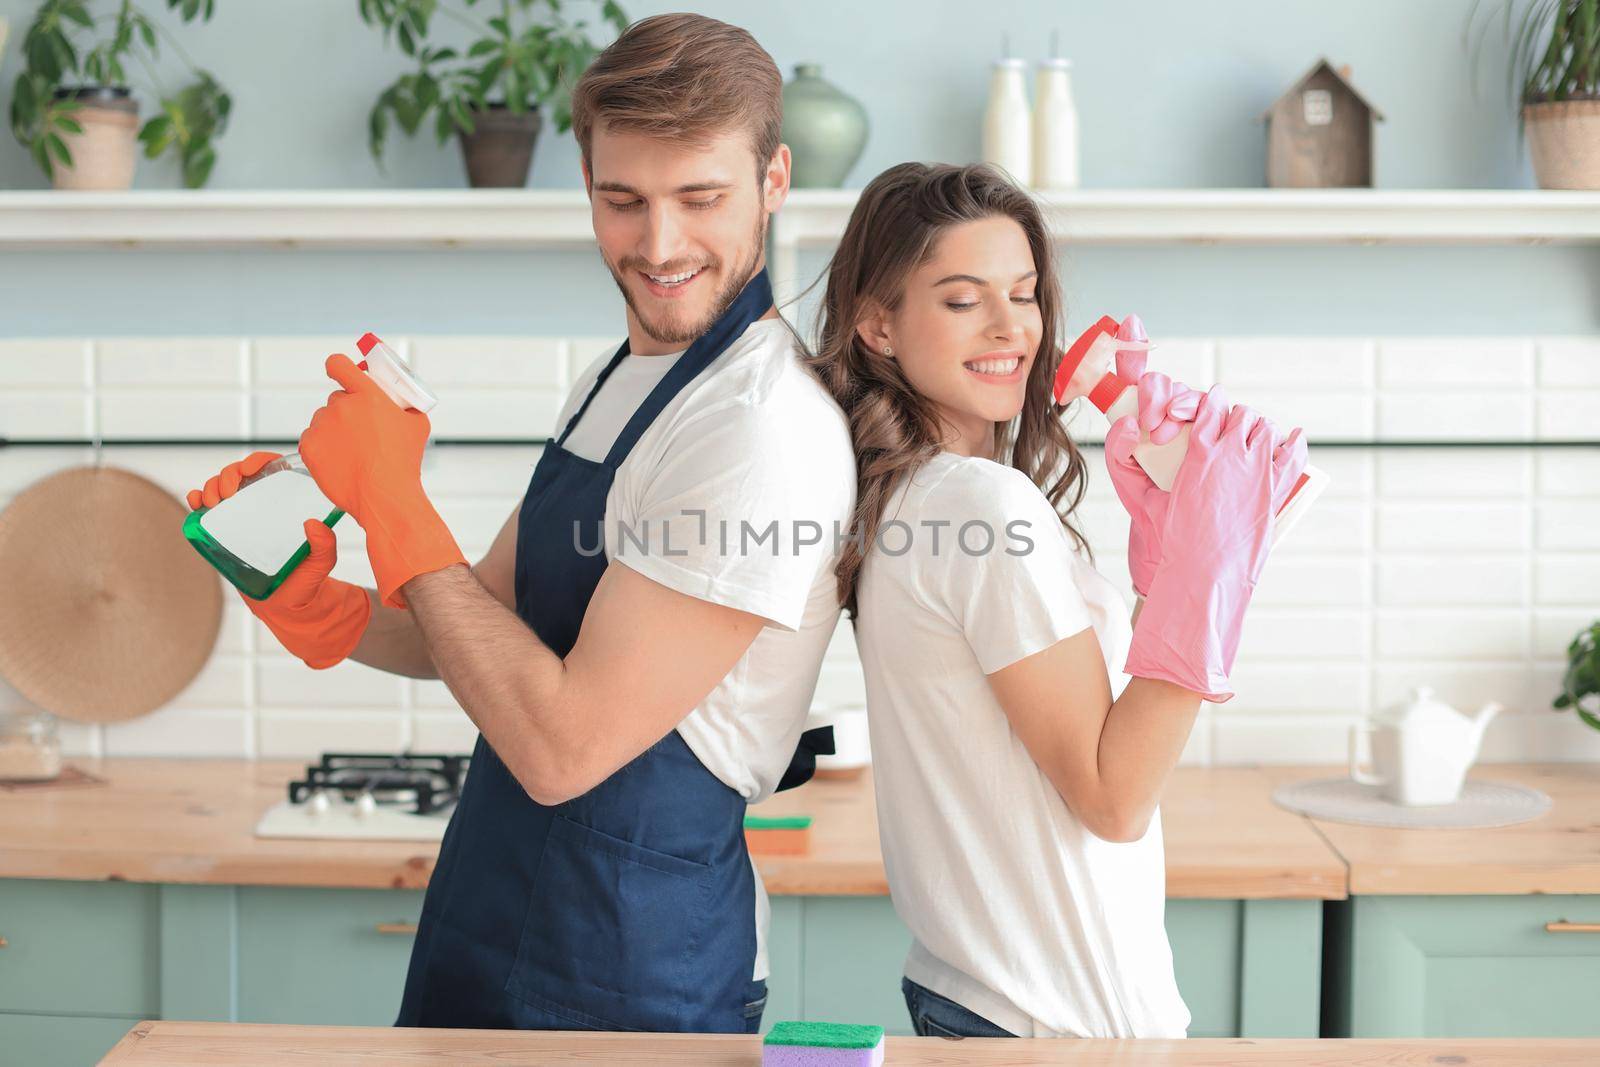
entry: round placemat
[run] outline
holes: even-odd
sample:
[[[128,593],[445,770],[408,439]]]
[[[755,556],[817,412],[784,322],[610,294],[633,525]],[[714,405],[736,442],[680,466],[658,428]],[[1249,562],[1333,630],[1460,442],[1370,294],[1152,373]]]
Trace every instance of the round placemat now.
[[[1510,783],[1467,779],[1456,802],[1444,805],[1404,806],[1381,797],[1380,787],[1361,784],[1346,776],[1306,781],[1279,786],[1271,798],[1279,806],[1304,815],[1341,822],[1399,828],[1486,828],[1511,825],[1535,819],[1550,810],[1550,796],[1538,790]]]
[[[0,515],[0,674],[32,703],[61,717],[81,722],[114,722],[140,716],[166,703],[194,679],[211,655],[221,624],[223,600],[220,576],[189,546],[181,531],[187,509],[167,491],[138,475],[121,469],[88,467],[65,470],[27,487]]]

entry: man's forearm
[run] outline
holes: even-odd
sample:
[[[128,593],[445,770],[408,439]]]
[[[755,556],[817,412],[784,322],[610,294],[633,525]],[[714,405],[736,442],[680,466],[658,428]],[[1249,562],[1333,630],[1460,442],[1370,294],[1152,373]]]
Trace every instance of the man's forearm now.
[[[371,604],[371,613],[367,627],[350,658],[369,666],[406,677],[436,679],[439,675],[422,633],[410,611],[387,607],[381,604],[375,590],[363,589]]]
[[[511,772],[535,800],[551,804],[565,799],[571,768],[567,754],[572,748],[560,702],[566,666],[521,619],[494,598],[465,566],[454,566],[419,576],[406,583],[403,591],[412,615],[441,678]]]

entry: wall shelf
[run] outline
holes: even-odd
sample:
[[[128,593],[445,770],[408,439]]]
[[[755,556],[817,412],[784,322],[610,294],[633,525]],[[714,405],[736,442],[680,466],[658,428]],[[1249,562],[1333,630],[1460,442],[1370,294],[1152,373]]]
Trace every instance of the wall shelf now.
[[[593,241],[588,201],[581,190],[528,190],[140,191],[121,193],[0,192],[0,252],[29,249],[180,248],[374,249],[525,249],[590,247]],[[1039,194],[1059,239],[1082,244],[1497,244],[1600,243],[1600,192],[1527,190],[1335,190],[1199,189],[1135,190],[1094,189]],[[774,224],[772,270],[780,294],[791,293],[801,250],[837,241],[859,193],[853,190],[799,190],[794,193]]]

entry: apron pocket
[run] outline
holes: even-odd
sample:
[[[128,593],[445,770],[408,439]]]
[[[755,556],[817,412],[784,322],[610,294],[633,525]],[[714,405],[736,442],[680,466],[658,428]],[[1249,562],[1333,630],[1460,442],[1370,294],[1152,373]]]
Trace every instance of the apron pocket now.
[[[531,1005],[587,1028],[666,1031],[679,1029],[679,1017],[693,996],[694,961],[702,934],[712,867],[625,841],[559,816],[554,818],[534,882],[517,954],[505,991]]]

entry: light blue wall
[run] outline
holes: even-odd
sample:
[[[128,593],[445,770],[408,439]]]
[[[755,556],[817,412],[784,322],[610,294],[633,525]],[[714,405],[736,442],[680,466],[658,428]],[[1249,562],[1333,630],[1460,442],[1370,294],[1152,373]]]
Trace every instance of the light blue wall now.
[[[1093,187],[1260,186],[1265,161],[1260,112],[1320,54],[1353,66],[1356,83],[1389,117],[1377,131],[1377,184],[1386,187],[1526,187],[1532,183],[1505,90],[1504,45],[1492,38],[1476,65],[1463,38],[1470,0],[1354,0],[1328,5],[1272,0],[962,3],[944,0],[760,3],[723,1],[692,6],[749,27],[787,73],[797,61],[821,61],[825,75],[866,103],[874,129],[851,186],[904,159],[964,161],[976,158],[988,63],[1006,32],[1024,57],[1041,57],[1055,28],[1073,61],[1082,127],[1084,184]],[[620,328],[621,303],[594,254],[437,253],[261,253],[0,253],[0,335],[331,330],[609,332]],[[1593,332],[1600,328],[1600,249],[1557,247],[1069,249],[1065,274],[1074,322],[1093,311],[1138,309],[1162,333],[1396,333]],[[221,144],[213,188],[460,187],[466,183],[455,145],[396,140],[384,172],[366,153],[365,116],[377,91],[405,66],[357,17],[355,0],[220,0],[213,23],[180,30],[187,51],[216,71],[237,99],[233,127]],[[537,150],[532,186],[577,187],[577,152],[570,136],[546,132]],[[7,107],[31,0],[0,0],[14,27],[0,70],[0,110]],[[43,179],[10,137],[0,133],[0,187],[42,187]],[[171,163],[140,163],[139,187],[178,185]],[[640,17],[674,5],[626,0],[629,15]],[[804,269],[821,270],[821,256],[806,256]]]
[[[1478,66],[1477,92],[1463,35],[1471,0],[1210,0],[1022,0],[813,0],[809,3],[707,2],[691,4],[622,0],[632,18],[688,7],[747,27],[788,74],[801,61],[821,61],[826,76],[867,104],[874,130],[852,184],[907,158],[959,162],[977,158],[988,65],[1008,33],[1018,55],[1042,58],[1052,29],[1060,29],[1063,53],[1072,59],[1082,127],[1084,185],[1099,187],[1257,186],[1264,181],[1264,136],[1257,116],[1321,54],[1353,68],[1355,84],[1388,116],[1377,132],[1377,182],[1386,187],[1491,187],[1531,185],[1505,90],[1504,45],[1492,39]],[[383,175],[366,152],[365,117],[380,88],[406,67],[404,57],[359,20],[355,0],[219,0],[213,22],[179,30],[186,50],[233,89],[237,110],[211,185],[218,188],[429,187],[465,184],[458,152],[426,138],[397,150]],[[576,187],[576,152],[570,135],[542,139],[530,184],[541,187]],[[14,30],[0,74],[0,108],[8,108],[22,32],[35,0],[0,0]],[[44,182],[10,137],[0,146],[0,187],[40,186]],[[138,185],[168,187],[178,183],[174,167],[143,166]],[[440,16],[441,40],[461,40],[456,25]],[[165,11],[161,0],[141,0],[142,8]],[[567,0],[576,11],[592,9],[584,0]]]

